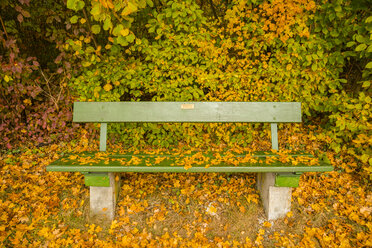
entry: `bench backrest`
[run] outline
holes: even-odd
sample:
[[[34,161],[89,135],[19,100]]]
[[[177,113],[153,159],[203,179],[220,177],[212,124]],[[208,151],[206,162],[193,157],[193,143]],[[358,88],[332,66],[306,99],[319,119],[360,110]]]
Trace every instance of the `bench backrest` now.
[[[271,123],[271,127],[272,145],[273,149],[278,149],[277,127],[276,123],[289,122],[301,122],[301,103],[297,102],[74,102],[73,122],[101,122],[100,151],[106,150],[107,123],[114,122],[213,122],[264,122]]]
[[[93,102],[76,102],[74,106],[73,122],[78,122],[268,122],[272,123],[285,122],[301,122],[301,105],[297,102],[187,102]]]

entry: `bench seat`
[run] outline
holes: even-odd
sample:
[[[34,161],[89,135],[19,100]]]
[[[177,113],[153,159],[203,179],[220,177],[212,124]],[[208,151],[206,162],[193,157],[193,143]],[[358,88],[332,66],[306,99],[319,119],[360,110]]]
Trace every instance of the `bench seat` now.
[[[280,155],[270,152],[256,152],[249,154],[239,154],[227,155],[232,163],[227,163],[222,161],[226,155],[218,153],[221,157],[218,161],[213,153],[205,153],[201,154],[204,160],[198,156],[189,168],[184,166],[186,161],[193,157],[197,153],[179,155],[169,154],[135,154],[131,153],[125,154],[117,154],[97,152],[86,152],[78,154],[67,154],[47,166],[47,171],[71,172],[189,172],[228,172],[232,173],[247,172],[274,172],[281,173],[285,172],[292,173],[315,172],[326,172],[335,169],[326,161],[314,158],[311,154],[299,153],[287,154],[288,160],[294,162],[283,162],[279,161]],[[247,159],[248,155],[250,159]]]

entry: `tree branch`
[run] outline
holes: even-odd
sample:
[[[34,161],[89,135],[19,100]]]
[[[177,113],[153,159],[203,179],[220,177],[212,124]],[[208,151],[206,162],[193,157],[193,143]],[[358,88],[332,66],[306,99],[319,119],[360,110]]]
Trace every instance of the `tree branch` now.
[[[209,0],[210,6],[211,4],[212,11],[216,19],[219,21],[219,17],[218,16],[215,8],[213,2],[213,0]]]
[[[91,26],[90,19],[89,19],[85,9],[85,7],[83,7],[82,11],[83,9],[84,18],[86,19],[89,29],[91,35],[95,48],[99,47],[98,46],[94,35],[92,31]],[[86,1],[84,0],[85,6],[87,5]]]
[[[5,26],[1,17],[0,15],[0,21],[2,25],[4,32],[6,36],[7,40],[9,39]]]
[[[83,13],[85,18],[86,19],[88,24],[89,30],[92,36],[93,42],[95,46],[96,49],[98,46],[93,33],[91,29],[91,24],[89,19],[85,10],[85,6],[83,9]]]

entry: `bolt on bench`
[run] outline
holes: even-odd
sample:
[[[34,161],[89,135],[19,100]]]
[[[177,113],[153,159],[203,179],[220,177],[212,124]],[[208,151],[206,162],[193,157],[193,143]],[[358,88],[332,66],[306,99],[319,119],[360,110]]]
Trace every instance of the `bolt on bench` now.
[[[90,186],[90,216],[100,215],[110,219],[114,218],[116,202],[120,187],[120,181],[116,173],[125,172],[238,172],[257,172],[257,185],[265,211],[270,221],[284,216],[290,211],[291,203],[292,187],[298,187],[300,175],[305,172],[319,172],[332,171],[333,167],[327,161],[317,160],[317,164],[307,165],[301,162],[295,165],[283,160],[278,160],[270,163],[266,161],[279,156],[272,152],[257,152],[247,155],[241,154],[235,155],[243,160],[239,165],[220,162],[212,164],[197,164],[187,167],[179,163],[179,155],[165,154],[110,154],[104,158],[101,153],[106,151],[107,123],[128,122],[171,122],[228,123],[232,122],[247,123],[251,122],[260,123],[271,123],[272,150],[278,150],[278,140],[277,123],[290,123],[301,122],[301,104],[297,102],[74,102],[73,122],[94,122],[101,123],[100,130],[100,152],[84,154],[77,160],[78,154],[66,155],[46,167],[46,171],[73,172],[80,172],[84,174],[86,186]],[[312,155],[295,153],[287,155],[293,157],[312,157]],[[205,155],[213,158],[213,154]]]

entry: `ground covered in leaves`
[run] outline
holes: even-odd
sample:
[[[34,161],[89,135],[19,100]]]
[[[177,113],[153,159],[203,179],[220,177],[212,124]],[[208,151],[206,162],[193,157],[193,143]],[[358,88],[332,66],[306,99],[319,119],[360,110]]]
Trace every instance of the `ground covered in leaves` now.
[[[84,186],[82,174],[76,173],[45,172],[45,167],[64,152],[78,149],[88,145],[71,142],[3,153],[0,158],[0,188],[0,245],[7,247],[276,247],[362,247],[371,246],[372,216],[372,195],[367,182],[339,169],[330,173],[307,173],[301,176],[300,186],[293,191],[292,204],[292,211],[283,219],[270,222],[266,219],[255,185],[255,174],[240,174],[190,173],[186,174],[158,173],[121,173],[121,190],[115,218],[112,223],[97,222],[88,216],[89,206],[89,190]],[[329,152],[328,156],[334,166],[342,168],[342,164],[351,163]],[[91,145],[93,150],[97,148],[98,144]]]

